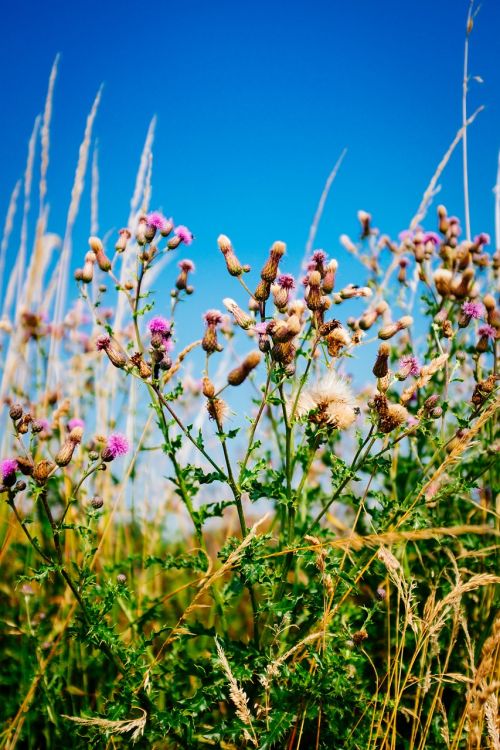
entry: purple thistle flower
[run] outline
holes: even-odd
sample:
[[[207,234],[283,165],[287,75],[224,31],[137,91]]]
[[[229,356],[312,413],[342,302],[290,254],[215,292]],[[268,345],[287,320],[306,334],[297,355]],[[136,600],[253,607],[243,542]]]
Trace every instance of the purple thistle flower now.
[[[170,334],[171,328],[170,322],[166,319],[160,316],[156,316],[150,320],[148,324],[148,328],[151,334],[160,334],[164,336]]]
[[[187,227],[183,225],[178,225],[180,226],[175,227],[175,235],[186,245],[190,245],[193,240],[193,235],[191,231]]]
[[[485,312],[485,308],[481,302],[466,301],[462,306],[462,312],[467,316],[473,319],[477,320],[484,316]]]
[[[121,433],[114,433],[109,436],[107,441],[106,448],[110,455],[113,459],[119,456],[126,455],[130,449],[130,445],[128,440],[126,436]]]
[[[406,355],[401,358],[399,363],[401,368],[407,375],[411,375],[415,377],[419,376],[420,372],[420,365],[416,357],[410,355]]]
[[[16,460],[11,458],[7,458],[0,461],[0,476],[3,482],[7,482],[15,477],[15,473],[18,469],[18,464]]]
[[[149,225],[153,226],[157,230],[161,231],[165,225],[167,220],[161,212],[154,211],[147,215],[147,221]]]
[[[78,418],[73,418],[68,422],[67,426],[67,430],[70,431],[77,427],[79,427],[83,429],[85,427],[85,423],[82,419]]]
[[[285,273],[279,275],[276,281],[277,285],[286,290],[291,290],[295,289],[296,284],[294,278],[291,274]],[[315,252],[320,252],[319,250]]]
[[[436,232],[430,231],[424,233],[423,237],[423,241],[424,243],[431,242],[436,246],[440,245],[441,243],[441,238]]]
[[[479,336],[488,338],[494,340],[496,337],[496,328],[488,324],[484,324],[478,328],[478,332]]]
[[[180,261],[179,260],[178,266],[181,270],[187,273],[188,272],[193,272],[195,269],[195,264],[189,259],[184,259]]]
[[[473,238],[473,244],[478,246],[480,247],[491,243],[491,239],[489,234],[483,232]]]
[[[208,325],[217,325],[222,322],[223,316],[220,311],[215,309],[211,309],[206,312],[203,316],[203,318]]]
[[[98,337],[96,341],[96,349],[99,351],[105,350],[109,346],[111,342],[111,338],[107,335],[103,335],[103,336]]]
[[[314,263],[319,264],[323,263],[327,260],[327,255],[325,251],[320,249],[318,249],[313,252],[311,259]]]

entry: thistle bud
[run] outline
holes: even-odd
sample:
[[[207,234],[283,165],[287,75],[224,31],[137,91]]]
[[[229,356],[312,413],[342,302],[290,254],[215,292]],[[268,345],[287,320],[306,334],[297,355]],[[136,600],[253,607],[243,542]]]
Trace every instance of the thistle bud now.
[[[145,362],[142,356],[138,351],[131,358],[130,362],[138,368],[140,377],[145,380],[149,379],[151,375],[152,371],[151,367]]]
[[[119,232],[119,236],[115,245],[116,252],[121,253],[125,251],[128,242],[131,237],[131,232],[126,228],[122,228]]]
[[[91,249],[94,253],[99,267],[102,271],[106,272],[110,270],[112,265],[110,260],[105,254],[103,246],[101,240],[95,236],[91,236],[89,239],[89,244]]]
[[[321,281],[321,275],[319,271],[311,271],[308,275],[307,279],[308,287],[305,297],[305,300],[308,308],[313,311],[321,310],[323,306],[323,301],[320,287]]]
[[[269,256],[261,271],[261,279],[269,283],[274,281],[278,273],[278,269],[279,263],[286,250],[286,244],[280,241],[276,241],[271,248]]]
[[[452,272],[448,269],[442,268],[438,268],[434,273],[434,283],[439,294],[443,297],[447,297],[451,292],[451,284],[453,276]]]
[[[240,366],[232,370],[228,375],[227,380],[230,385],[237,386],[243,383],[251,372],[257,367],[261,360],[260,352],[254,351],[247,355]]]
[[[17,456],[16,459],[18,467],[22,474],[26,476],[32,476],[34,468],[34,463],[33,458],[29,455],[24,455],[22,456]]]
[[[91,505],[93,509],[97,510],[102,508],[104,503],[104,501],[102,497],[98,496],[94,496],[91,500]]]
[[[33,472],[33,477],[37,484],[41,485],[45,484],[48,479],[55,468],[56,468],[56,464],[48,460],[45,459],[38,462],[35,466]]]
[[[84,265],[82,270],[81,279],[83,283],[90,283],[93,278],[94,269],[94,265],[96,261],[96,254],[91,250],[86,253]]]
[[[368,639],[368,635],[367,630],[363,629],[354,633],[352,639],[355,645],[357,646],[361,645],[364,641]]]
[[[12,405],[11,406],[9,410],[9,415],[10,417],[14,422],[22,418],[23,414],[23,409],[21,405],[17,403]]]
[[[338,262],[334,259],[328,263],[326,267],[322,282],[322,290],[324,294],[329,294],[333,291],[335,284],[335,280],[336,274],[338,267]]]
[[[251,269],[248,265],[242,266],[234,252],[231,242],[226,235],[221,234],[217,240],[219,248],[224,256],[228,272],[233,276],[239,276]]]
[[[261,280],[257,286],[253,296],[257,300],[260,302],[265,302],[269,298],[271,291],[271,283],[265,280]]]
[[[439,224],[439,230],[442,234],[446,234],[448,230],[449,226],[446,207],[443,205],[438,205],[437,209]]]
[[[96,349],[100,351],[104,350],[110,360],[115,367],[122,369],[128,364],[128,357],[125,352],[117,342],[109,336],[105,335],[98,338],[96,342]]]
[[[206,327],[202,342],[202,346],[203,350],[210,354],[216,351],[222,351],[223,347],[219,343],[217,339],[217,326],[222,323],[222,314],[217,310],[209,310],[204,316]]]
[[[378,351],[377,358],[372,371],[374,375],[378,378],[382,378],[386,376],[388,372],[388,363],[390,352],[390,348],[388,344],[381,344]]]
[[[126,584],[127,580],[127,578],[125,574],[121,573],[122,574],[118,574],[116,579],[118,584],[122,586]]]
[[[367,212],[363,210],[359,210],[357,213],[357,217],[361,225],[361,239],[365,239],[371,235],[371,229],[370,225],[372,216]]]
[[[378,338],[383,340],[387,340],[391,338],[400,331],[405,329],[412,325],[414,319],[410,316],[403,316],[400,320],[394,323],[385,326],[379,330],[378,334]]]
[[[223,303],[227,310],[232,314],[237,325],[246,331],[254,322],[253,318],[247,314],[244,310],[242,310],[234,300],[230,298],[224,298]]]
[[[138,217],[139,218],[135,236],[137,244],[141,246],[147,244],[146,232],[148,224],[147,225],[147,220],[145,216]]]
[[[215,399],[210,399],[207,403],[207,409],[210,419],[212,419],[216,422],[219,427],[221,427],[224,420],[227,415],[228,411],[227,404],[223,400],[218,398],[213,398]]]
[[[176,288],[179,290],[188,290],[188,274],[196,269],[195,268],[194,263],[188,259],[184,259],[179,262],[178,266],[180,269],[180,273],[176,281]]]
[[[211,380],[207,377],[204,377],[202,383],[202,392],[205,397],[210,399],[214,398],[215,394],[215,387]]]
[[[451,284],[451,290],[455,297],[459,298],[463,298],[469,295],[470,290],[473,283],[474,277],[474,271],[471,267],[465,270],[460,278],[454,280]]]
[[[21,434],[26,434],[32,421],[32,416],[28,413],[23,415],[16,425],[17,432]]]

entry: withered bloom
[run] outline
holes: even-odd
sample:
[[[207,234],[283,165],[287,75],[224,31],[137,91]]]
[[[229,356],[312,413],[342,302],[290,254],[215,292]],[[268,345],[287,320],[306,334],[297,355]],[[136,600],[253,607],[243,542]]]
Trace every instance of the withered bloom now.
[[[99,351],[105,351],[108,357],[114,366],[120,369],[124,368],[128,362],[128,358],[125,352],[119,344],[108,335],[103,335],[98,338],[96,342],[96,349]]]
[[[307,417],[311,422],[321,425],[327,425],[340,430],[348,429],[354,422],[359,411],[354,394],[346,381],[331,370],[330,372],[314,385],[302,391],[299,396],[294,417]],[[288,408],[293,411],[294,398]]]
[[[223,318],[222,313],[218,310],[208,310],[203,317],[206,323],[206,327],[202,342],[202,347],[209,355],[216,351],[222,351],[223,347],[218,341],[217,336],[217,328],[221,323]]]
[[[390,352],[390,346],[384,343],[380,345],[378,352],[377,358],[372,371],[374,375],[378,378],[384,378],[388,373],[388,364]]]

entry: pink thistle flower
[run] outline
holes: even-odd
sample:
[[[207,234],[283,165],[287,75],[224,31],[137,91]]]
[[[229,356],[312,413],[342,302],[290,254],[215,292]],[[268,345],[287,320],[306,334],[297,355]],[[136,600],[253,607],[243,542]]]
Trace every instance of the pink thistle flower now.
[[[494,340],[496,337],[496,328],[488,324],[484,324],[478,328],[478,336],[485,337]]]
[[[18,464],[16,460],[11,458],[7,458],[0,461],[0,474],[1,480],[5,483],[10,486],[14,483],[15,477],[15,473],[18,469]]]
[[[150,320],[148,324],[148,328],[151,334],[160,334],[163,336],[170,334],[171,328],[170,322],[166,319],[160,316],[156,316]]]
[[[215,309],[211,309],[206,312],[203,316],[203,318],[207,324],[213,326],[217,325],[221,323],[223,319],[223,315],[220,311]]]
[[[113,433],[108,437],[106,448],[109,454],[113,459],[120,456],[126,455],[130,449],[130,445],[128,440],[126,436],[121,433]]]
[[[287,290],[291,290],[295,289],[296,284],[294,278],[291,274],[284,273],[278,276],[276,283],[282,288]],[[315,252],[320,252],[319,250]]]
[[[478,302],[468,301],[463,304],[461,309],[464,314],[469,317],[477,320],[484,316],[485,312],[485,309],[482,303]]]
[[[399,363],[401,369],[407,376],[411,375],[415,377],[418,377],[420,373],[420,365],[416,357],[410,355],[406,355],[401,358]]]
[[[326,261],[327,257],[327,255],[325,251],[320,249],[318,249],[313,252],[311,259],[315,264],[322,264]]]
[[[82,419],[78,418],[73,418],[71,419],[70,419],[67,425],[67,430],[71,432],[74,428],[79,427],[83,429],[84,429],[85,425],[85,423]]]
[[[254,331],[260,336],[267,335],[267,329],[268,323],[264,322],[260,322],[256,324],[255,324],[253,328]]]
[[[163,229],[167,221],[163,214],[157,211],[153,211],[147,215],[147,223],[151,226],[160,231]]]
[[[478,246],[479,247],[486,245],[491,243],[491,239],[489,234],[483,232],[476,236],[475,236],[473,240],[473,244]]]
[[[101,335],[103,336],[98,337],[96,341],[96,348],[99,352],[100,351],[106,350],[107,346],[108,348],[111,343],[111,339],[110,336],[106,335]]]
[[[441,243],[441,238],[436,232],[430,231],[424,233],[423,237],[423,241],[424,243],[431,242],[436,246],[440,245]]]
[[[183,225],[178,225],[180,226],[175,227],[175,235],[186,245],[190,245],[193,240],[193,235],[191,231],[187,227]]]
[[[195,264],[189,259],[184,259],[180,261],[179,260],[178,266],[182,271],[186,272],[186,273],[195,271]]]

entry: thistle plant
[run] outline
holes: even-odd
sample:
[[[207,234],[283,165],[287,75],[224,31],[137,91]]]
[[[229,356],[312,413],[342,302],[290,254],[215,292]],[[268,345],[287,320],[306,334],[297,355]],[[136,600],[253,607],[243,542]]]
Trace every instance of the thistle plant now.
[[[459,221],[441,205],[433,215],[428,190],[414,220],[395,240],[374,228],[370,213],[359,211],[359,238],[341,237],[341,246],[352,254],[350,284],[338,286],[343,259],[317,248],[296,274],[284,241],[273,241],[260,269],[240,261],[229,237],[220,234],[213,255],[227,270],[227,288],[203,290],[210,309],[183,328],[179,313],[197,292],[196,238],[189,229],[148,206],[150,186],[144,182],[142,202],[116,237],[91,235],[74,276],[73,304],[64,312],[26,287],[3,324],[4,422],[1,465],[3,597],[2,747],[74,747],[237,748],[498,748],[498,658],[500,638],[498,607],[498,347],[500,312],[495,295],[499,280],[500,256],[485,233],[464,240]],[[157,281],[171,285],[170,296],[152,292]],[[171,276],[165,261],[174,255],[178,266]]]

